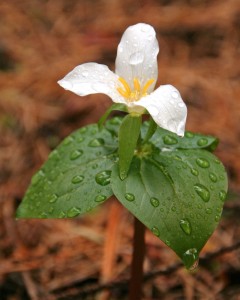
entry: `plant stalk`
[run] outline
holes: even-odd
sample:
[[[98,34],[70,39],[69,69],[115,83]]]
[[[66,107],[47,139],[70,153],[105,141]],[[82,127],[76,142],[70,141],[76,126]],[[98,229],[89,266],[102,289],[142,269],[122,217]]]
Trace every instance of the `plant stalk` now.
[[[134,218],[134,231],[133,250],[133,254],[131,266],[131,277],[129,285],[129,300],[140,300],[142,296],[142,291],[143,269],[143,264],[145,252],[145,242],[144,238],[145,230],[145,226],[136,218]]]

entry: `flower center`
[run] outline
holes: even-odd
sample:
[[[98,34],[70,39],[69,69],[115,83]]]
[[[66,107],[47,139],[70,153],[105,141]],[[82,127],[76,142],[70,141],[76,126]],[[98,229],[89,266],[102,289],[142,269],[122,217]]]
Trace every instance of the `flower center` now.
[[[155,80],[153,79],[149,79],[142,88],[138,79],[139,78],[134,78],[133,81],[134,88],[132,91],[131,88],[124,78],[120,77],[117,79],[121,82],[122,86],[123,87],[118,87],[117,90],[123,97],[127,99],[128,102],[132,102],[140,100],[143,97],[148,95],[148,90]]]

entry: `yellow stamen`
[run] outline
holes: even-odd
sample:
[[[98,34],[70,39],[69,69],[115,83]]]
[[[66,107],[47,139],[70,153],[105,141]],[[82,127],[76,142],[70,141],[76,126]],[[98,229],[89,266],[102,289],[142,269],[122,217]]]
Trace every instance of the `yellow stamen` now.
[[[149,79],[144,86],[142,90],[142,95],[148,94],[147,93],[147,91],[151,85],[152,85],[155,80],[153,79]]]
[[[139,80],[138,78],[134,78],[133,81],[133,89],[132,91],[130,86],[124,78],[120,77],[117,79],[121,82],[122,86],[123,87],[117,87],[117,90],[121,96],[123,96],[128,102],[132,102],[137,101],[141,99],[141,97],[148,95],[148,90],[155,80],[153,79],[149,79],[145,84],[141,90],[141,85]]]
[[[129,95],[126,90],[124,90],[121,88],[117,88],[117,91],[125,98],[129,98]]]
[[[140,83],[138,79],[136,78],[134,78],[133,83],[134,83],[134,87],[135,91],[139,92],[140,94],[141,88]]]
[[[122,84],[124,87],[126,92],[130,95],[131,93],[131,88],[130,87],[124,78],[120,77],[118,79]]]

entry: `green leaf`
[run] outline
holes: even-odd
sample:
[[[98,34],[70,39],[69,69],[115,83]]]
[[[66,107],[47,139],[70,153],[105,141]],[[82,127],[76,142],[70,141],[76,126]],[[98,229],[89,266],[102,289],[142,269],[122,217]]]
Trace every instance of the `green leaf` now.
[[[206,136],[201,134],[195,133],[189,132],[191,131],[186,131],[184,137],[180,137],[174,133],[159,127],[157,127],[157,129],[155,133],[150,140],[153,144],[159,148],[170,149],[204,149],[208,150],[212,152],[217,146],[219,141],[216,137],[210,136]],[[149,126],[151,126],[148,122],[144,122],[144,123],[142,127],[142,134],[144,135],[149,130]]]
[[[141,116],[128,114],[123,120],[121,126],[120,124],[119,133],[119,148],[118,152],[119,156],[119,172],[121,179],[122,179],[126,178],[136,147],[140,132],[141,122]]]
[[[112,191],[110,183],[110,179],[112,168],[115,163],[117,155],[117,139],[108,130],[103,129],[100,133],[96,124],[79,129],[69,136],[50,154],[48,159],[39,171],[33,176],[31,184],[24,198],[17,211],[17,218],[55,218],[74,217],[89,211],[112,195]],[[111,125],[112,127],[117,125]]]
[[[145,143],[149,141],[149,140],[153,135],[157,129],[157,125],[153,119],[151,117],[148,123],[149,124],[148,129],[144,138],[143,143]]]
[[[124,104],[116,103],[114,104],[110,107],[107,110],[101,118],[99,119],[98,124],[99,129],[101,130],[108,117],[111,113],[112,111],[117,110],[125,112],[127,112],[127,109],[125,105]]]
[[[154,149],[150,155],[141,157],[134,157],[128,176],[123,182],[118,176],[119,172],[117,164],[115,165],[112,174],[112,188],[114,193],[121,203],[166,244],[173,249],[182,260],[188,269],[198,260],[199,252],[213,232],[219,222],[227,190],[227,177],[223,166],[217,158],[209,152],[204,150],[178,150],[158,152]]]

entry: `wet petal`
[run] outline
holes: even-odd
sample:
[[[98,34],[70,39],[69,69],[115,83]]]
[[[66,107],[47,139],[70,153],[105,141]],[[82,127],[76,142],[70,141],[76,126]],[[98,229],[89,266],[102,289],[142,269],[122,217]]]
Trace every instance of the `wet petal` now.
[[[161,127],[168,130],[173,132],[180,136],[184,135],[186,119],[187,115],[187,108],[181,97],[180,93],[176,88],[171,85],[165,85],[161,86],[149,95],[140,99],[137,103],[142,106],[146,108],[151,115],[155,122]]]
[[[155,83],[149,88],[149,92],[153,91],[158,75],[157,56],[159,49],[158,43],[156,38],[156,34],[152,26],[142,23],[137,24],[127,28],[123,35],[119,45],[118,46],[116,62],[116,74],[125,79],[132,88],[134,88],[133,83],[133,78],[138,78],[141,86],[144,86],[149,79],[154,79]]]
[[[114,102],[121,103],[125,103],[124,99],[117,90],[117,88],[119,85],[118,76],[111,71],[110,71],[108,67],[104,65],[95,63],[86,63],[76,67],[61,80],[57,83],[65,89],[69,90],[80,96],[90,95],[88,94],[102,93],[108,95]]]

